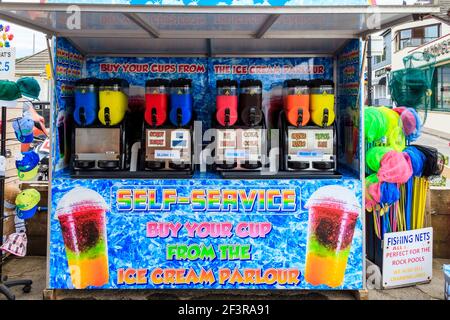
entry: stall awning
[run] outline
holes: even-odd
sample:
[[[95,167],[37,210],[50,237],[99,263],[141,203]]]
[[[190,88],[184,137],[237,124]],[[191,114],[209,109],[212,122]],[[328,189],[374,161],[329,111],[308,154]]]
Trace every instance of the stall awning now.
[[[227,55],[302,54],[332,54],[345,44],[348,39],[359,37],[372,31],[410,20],[415,16],[439,12],[439,6],[386,6],[382,7],[364,6],[332,6],[266,7],[262,6],[240,7],[219,6],[213,7],[182,6],[124,5],[98,5],[78,4],[71,12],[66,4],[0,3],[0,18],[53,35],[66,37],[85,54],[99,55],[106,54],[129,55],[149,54],[160,55]]]

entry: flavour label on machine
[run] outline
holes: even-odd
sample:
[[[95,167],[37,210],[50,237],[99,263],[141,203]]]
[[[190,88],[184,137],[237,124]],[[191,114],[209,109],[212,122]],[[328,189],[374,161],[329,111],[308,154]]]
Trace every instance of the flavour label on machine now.
[[[308,148],[308,136],[307,131],[303,130],[290,130],[289,132],[289,136],[290,148],[295,149],[304,149]]]
[[[324,131],[319,131],[313,134],[314,142],[314,147],[318,149],[328,149],[333,146],[333,141],[332,136],[330,132]]]
[[[234,130],[218,130],[218,147],[221,148],[236,148],[236,131]]]
[[[186,131],[176,130],[178,131],[172,131],[171,134],[171,148],[180,149],[188,147],[188,135]]]
[[[249,130],[242,130],[242,137],[241,139],[242,143],[242,147],[247,148],[259,148],[260,142],[261,142],[260,135],[260,131],[258,130],[251,129]]]
[[[148,130],[147,133],[147,146],[150,147],[165,147],[166,145],[166,132],[163,130]]]

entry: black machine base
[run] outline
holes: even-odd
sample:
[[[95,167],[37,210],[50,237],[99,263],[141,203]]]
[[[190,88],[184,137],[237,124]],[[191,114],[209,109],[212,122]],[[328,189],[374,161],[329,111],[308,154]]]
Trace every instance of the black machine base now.
[[[291,179],[338,179],[342,178],[342,174],[335,172],[326,171],[322,172],[318,171],[317,172],[307,171],[279,171],[275,173],[271,172],[261,171],[247,171],[242,170],[238,171],[220,171],[219,173],[223,179],[229,179]]]
[[[161,179],[190,179],[193,175],[193,171],[188,170],[184,171],[166,170],[162,171],[136,171],[132,172],[128,171],[73,171],[71,174],[71,178],[85,179],[89,178],[96,179],[148,179],[152,178]]]

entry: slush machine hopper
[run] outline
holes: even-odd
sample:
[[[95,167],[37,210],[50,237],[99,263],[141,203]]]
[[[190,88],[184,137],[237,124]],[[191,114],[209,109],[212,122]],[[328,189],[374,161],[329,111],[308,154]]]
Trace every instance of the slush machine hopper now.
[[[282,148],[281,161],[281,169],[287,171],[297,172],[301,174],[310,174],[333,173],[336,169],[336,164],[335,127],[333,124],[335,119],[334,104],[335,99],[334,92],[334,86],[332,81],[320,80],[307,81],[295,79],[285,81],[283,90],[284,110],[280,113],[279,126],[281,129],[281,144]]]
[[[235,171],[251,173],[253,171],[260,171],[262,168],[262,151],[266,141],[265,134],[265,123],[264,114],[262,110],[262,82],[258,80],[244,80],[240,82],[240,92],[238,98],[237,81],[226,79],[217,81],[216,112],[216,147],[214,161],[216,170],[220,171],[223,175],[227,175],[227,171]]]
[[[192,150],[192,137],[193,101],[191,84],[191,80],[187,79],[180,79],[170,82],[164,79],[154,79],[146,81],[145,108],[143,135],[142,139],[144,147],[141,157],[141,166],[144,171],[148,171],[148,176],[185,175],[191,175],[193,171]]]
[[[113,171],[125,169],[126,148],[125,141],[125,123],[124,119],[128,108],[128,90],[129,86],[127,81],[120,79],[113,79],[103,80],[99,82],[94,79],[85,79],[77,82],[75,89],[75,100],[74,119],[75,123],[73,136],[72,167],[73,171],[77,174],[87,171],[93,173],[90,171]]]

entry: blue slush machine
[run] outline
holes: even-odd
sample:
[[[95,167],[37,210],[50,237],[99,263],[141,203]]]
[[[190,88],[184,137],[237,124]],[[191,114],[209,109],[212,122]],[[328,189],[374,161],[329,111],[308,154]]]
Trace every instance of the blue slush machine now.
[[[177,127],[184,127],[190,125],[191,121],[193,117],[193,108],[191,88],[192,84],[192,80],[188,79],[178,79],[171,82],[170,107],[170,112],[169,116],[171,124]]]
[[[93,78],[89,78],[87,79],[82,79],[78,80],[75,84],[75,97],[74,120],[78,126],[88,126],[94,124],[97,119],[98,107],[98,85],[99,83],[97,79]]]

